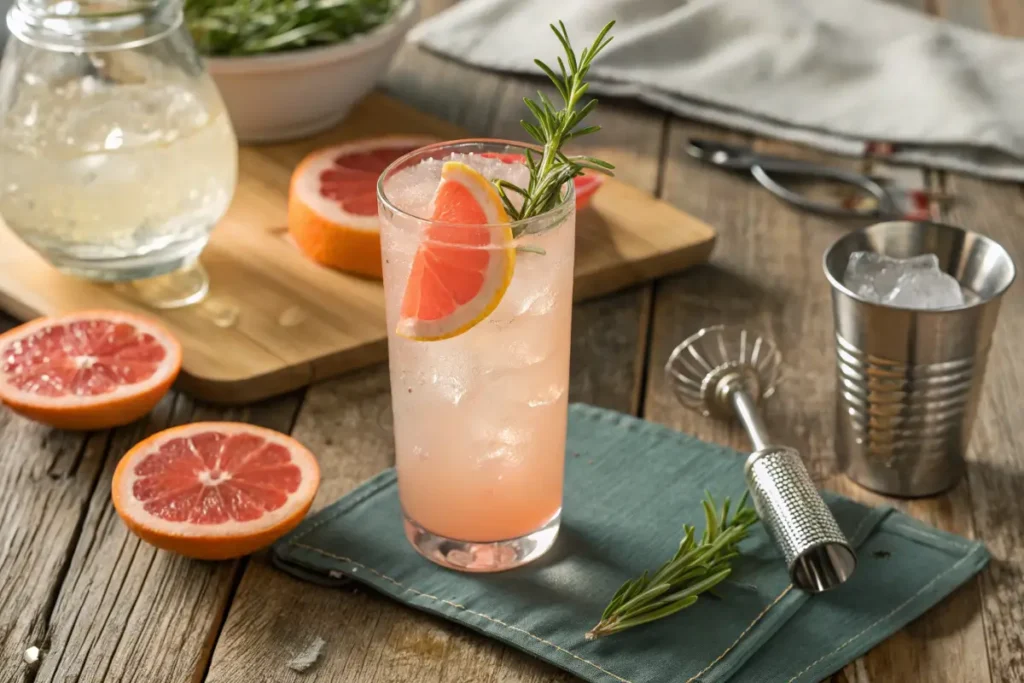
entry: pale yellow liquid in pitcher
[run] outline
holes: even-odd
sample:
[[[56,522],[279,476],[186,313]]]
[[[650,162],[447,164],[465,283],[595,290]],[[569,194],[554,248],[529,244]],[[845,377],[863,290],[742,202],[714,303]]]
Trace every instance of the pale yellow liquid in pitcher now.
[[[211,83],[148,82],[108,88],[101,77],[85,76],[55,87],[30,82],[31,76],[18,86],[18,96],[4,117],[0,134],[0,216],[22,239],[58,264],[62,260],[103,263],[128,258],[145,264],[148,257],[157,263],[168,254],[198,254],[215,222],[224,214],[234,190],[237,168],[237,147],[228,117]]]

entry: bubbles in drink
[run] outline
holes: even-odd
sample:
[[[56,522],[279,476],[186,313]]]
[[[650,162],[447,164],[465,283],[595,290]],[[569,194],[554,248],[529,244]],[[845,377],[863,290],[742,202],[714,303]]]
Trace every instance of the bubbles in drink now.
[[[434,390],[439,398],[453,405],[459,405],[469,390],[471,380],[461,373],[462,368],[460,363],[455,363],[451,365],[441,365],[432,372],[430,379],[430,385]]]
[[[555,306],[555,293],[549,288],[538,288],[529,292],[515,304],[515,315],[543,315],[549,312]]]
[[[934,254],[926,254],[904,259],[899,259],[872,252],[855,252],[850,256],[844,276],[844,285],[859,296],[874,303],[921,310],[939,309],[964,305],[966,299],[965,292],[955,278],[940,269],[938,257]]]

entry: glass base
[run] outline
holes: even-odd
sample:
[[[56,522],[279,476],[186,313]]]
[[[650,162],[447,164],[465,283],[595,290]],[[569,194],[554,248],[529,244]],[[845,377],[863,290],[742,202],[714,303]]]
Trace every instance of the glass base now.
[[[531,562],[541,557],[553,546],[560,528],[560,511],[540,528],[529,534],[517,538],[493,542],[475,542],[456,540],[437,535],[425,529],[409,518],[403,511],[404,526],[406,537],[415,550],[432,562],[448,568],[460,571],[484,573],[505,571]]]
[[[198,234],[189,231],[189,237],[182,237],[166,244],[139,244],[136,253],[126,252],[112,248],[108,250],[101,249],[93,245],[67,245],[56,242],[34,239],[30,236],[23,236],[24,241],[58,270],[88,280],[104,283],[122,283],[153,278],[187,267],[198,259],[209,239],[209,230],[203,230]]]
[[[193,304],[203,300],[209,292],[209,279],[204,268],[197,262],[185,263],[178,269],[158,276],[127,282],[119,282],[114,285],[115,290],[127,297],[138,301],[152,308],[163,309],[173,309]]]
[[[207,238],[202,238],[176,243],[165,248],[155,250],[149,253],[133,256],[113,255],[108,258],[84,257],[66,250],[59,251],[48,249],[43,245],[30,244],[60,271],[74,276],[101,282],[125,282],[153,278],[186,268],[195,263],[207,242]]]

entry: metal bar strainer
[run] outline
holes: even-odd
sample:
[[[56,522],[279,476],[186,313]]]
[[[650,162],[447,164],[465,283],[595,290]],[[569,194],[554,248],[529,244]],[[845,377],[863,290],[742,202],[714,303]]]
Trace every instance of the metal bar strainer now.
[[[758,403],[773,394],[781,365],[781,354],[770,339],[739,327],[714,326],[699,330],[674,349],[666,365],[666,372],[677,397],[684,406],[710,417],[738,419],[746,430],[754,448],[745,465],[746,482],[757,512],[783,554],[793,583],[807,592],[819,593],[844,583],[855,570],[856,557],[849,543],[811,480],[798,451],[789,447],[772,444],[766,427],[758,411]]]

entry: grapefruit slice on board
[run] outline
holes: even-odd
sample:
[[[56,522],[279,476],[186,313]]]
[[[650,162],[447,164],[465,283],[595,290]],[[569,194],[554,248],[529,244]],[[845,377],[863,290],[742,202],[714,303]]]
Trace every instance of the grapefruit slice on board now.
[[[606,175],[586,169],[583,175],[574,177],[574,185],[576,201],[576,207],[578,211],[582,210],[588,206],[592,198],[604,183]]]
[[[124,312],[99,310],[75,313],[53,318],[41,318],[12,329],[0,337],[0,399],[13,410],[29,418],[63,429],[96,430],[127,424],[148,413],[167,392],[178,374],[182,360],[181,346],[163,327],[148,319]]]
[[[381,259],[376,187],[381,172],[396,159],[436,140],[424,137],[367,139],[314,151],[301,162],[293,173],[290,186],[288,208],[288,226],[290,234],[303,253],[313,260],[324,265],[364,276],[381,278]]]
[[[436,341],[458,336],[486,318],[499,304],[514,274],[515,254],[510,227],[497,225],[509,223],[509,217],[493,184],[476,170],[461,162],[450,161],[443,164],[440,182],[433,200],[432,224],[428,225],[415,255],[401,305],[397,334],[418,341]]]
[[[591,199],[604,183],[605,178],[604,174],[586,169],[583,174],[574,178],[575,201],[577,212],[583,209],[589,204]],[[484,152],[481,156],[498,159],[505,163],[525,163],[525,155],[513,153],[502,153]]]
[[[319,486],[319,469],[314,455],[293,438],[275,431],[241,423],[207,422],[173,427],[149,437],[129,450],[117,465],[112,484],[112,501],[119,515],[133,532],[154,546],[199,559],[228,559],[248,554],[266,546],[298,525],[308,510]]]

